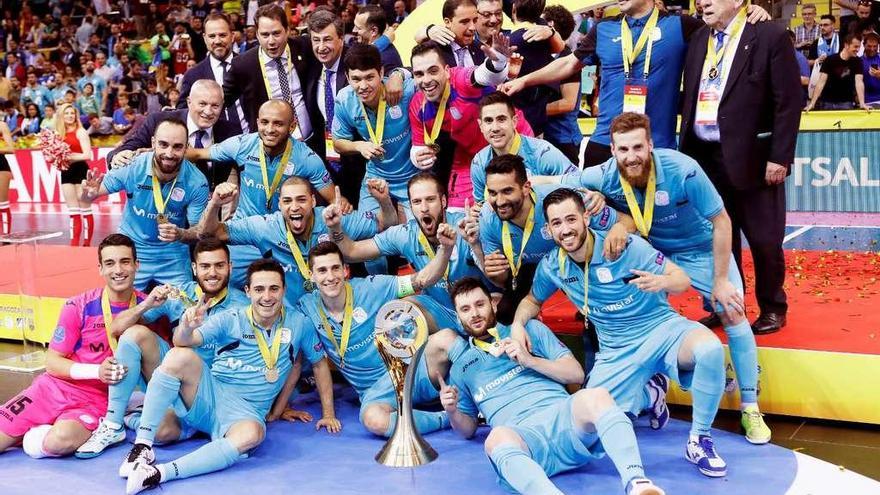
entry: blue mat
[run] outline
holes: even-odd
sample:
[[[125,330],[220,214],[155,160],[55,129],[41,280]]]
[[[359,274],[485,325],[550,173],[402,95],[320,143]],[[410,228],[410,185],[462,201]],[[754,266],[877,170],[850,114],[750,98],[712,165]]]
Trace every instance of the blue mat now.
[[[295,493],[304,494],[444,494],[461,493],[502,494],[507,493],[496,484],[494,472],[483,452],[482,443],[490,429],[481,427],[475,439],[464,440],[449,430],[425,436],[440,455],[432,464],[413,469],[394,469],[378,465],[373,459],[385,441],[368,433],[357,421],[357,404],[352,392],[337,387],[336,412],[343,422],[343,433],[333,436],[323,430],[316,432],[313,424],[277,422],[269,425],[267,439],[249,458],[222,472],[163,484],[161,493],[171,495],[206,491],[219,494]],[[736,495],[780,495],[785,493],[796,475],[797,465],[793,452],[775,445],[751,446],[742,436],[720,431],[714,431],[717,450],[729,464],[729,477],[722,479],[709,479],[683,458],[689,423],[672,420],[664,430],[655,433],[641,420],[636,425],[643,460],[648,475],[671,495],[694,493]],[[126,444],[112,448],[98,458],[85,461],[73,458],[32,460],[17,450],[0,455],[0,494],[85,494],[124,493],[124,480],[117,476],[117,468],[130,447]],[[552,479],[564,493],[619,494],[622,490],[614,465],[607,458]],[[202,445],[206,440],[192,440],[175,445],[157,447],[157,462],[170,461]],[[294,404],[318,416],[320,409],[316,395],[305,395]]]

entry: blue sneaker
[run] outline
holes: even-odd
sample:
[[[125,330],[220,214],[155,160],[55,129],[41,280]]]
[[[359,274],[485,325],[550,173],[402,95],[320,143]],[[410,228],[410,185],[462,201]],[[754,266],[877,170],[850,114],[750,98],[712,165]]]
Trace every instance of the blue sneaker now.
[[[660,372],[651,377],[646,386],[653,400],[649,409],[650,419],[650,425],[653,430],[659,430],[665,427],[670,419],[670,415],[666,400],[666,396],[668,392],[669,384],[668,378]]]
[[[696,464],[701,473],[710,477],[724,477],[727,473],[727,467],[725,461],[715,452],[713,438],[708,435],[700,435],[696,440],[691,436],[686,447],[686,457],[691,463]]]

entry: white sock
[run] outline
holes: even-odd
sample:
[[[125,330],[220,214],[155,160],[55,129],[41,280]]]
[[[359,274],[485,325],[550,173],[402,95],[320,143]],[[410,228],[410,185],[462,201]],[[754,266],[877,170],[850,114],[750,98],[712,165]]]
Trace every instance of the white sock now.
[[[103,422],[105,424],[112,429],[117,430],[123,428],[123,425],[117,423],[112,421],[108,420],[105,418]]]
[[[154,467],[158,468],[157,469],[160,475],[160,483],[166,481],[165,464],[160,464]]]
[[[753,407],[758,410],[758,404],[755,402],[744,402],[742,403],[741,404],[741,410],[743,411],[748,408]]]
[[[52,427],[52,425],[40,425],[29,430],[24,436],[22,442],[22,446],[25,453],[32,458],[37,459],[47,457],[56,457],[43,451],[43,443],[45,438]]]

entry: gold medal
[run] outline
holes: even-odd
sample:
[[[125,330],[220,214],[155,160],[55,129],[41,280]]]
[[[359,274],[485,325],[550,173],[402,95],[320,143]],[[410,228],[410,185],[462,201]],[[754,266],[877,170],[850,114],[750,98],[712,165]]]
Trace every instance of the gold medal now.
[[[435,155],[439,155],[439,154],[441,150],[440,146],[436,143],[431,143],[427,145],[430,149],[432,149],[435,154]]]
[[[278,368],[274,367],[268,368],[268,366],[265,370],[264,375],[268,383],[274,383],[278,381],[279,377],[279,372]]]
[[[157,224],[162,225],[160,224],[168,223],[168,219],[166,215],[162,213],[158,213],[160,214],[157,214],[156,219]]]
[[[517,290],[517,281],[515,276],[513,276],[512,283],[512,290],[515,291]]]
[[[315,287],[314,283],[310,280],[304,280],[303,285],[305,292],[309,293],[314,291]]]

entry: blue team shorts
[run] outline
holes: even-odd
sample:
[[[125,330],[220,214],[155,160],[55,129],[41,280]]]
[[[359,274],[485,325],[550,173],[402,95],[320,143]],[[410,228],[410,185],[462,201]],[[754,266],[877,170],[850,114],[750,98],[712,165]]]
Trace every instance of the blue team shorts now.
[[[637,415],[641,412],[645,385],[655,373],[662,373],[674,380],[684,389],[690,388],[693,371],[680,370],[678,366],[678,356],[680,348],[688,334],[695,329],[704,327],[677,314],[675,316],[658,324],[641,341],[619,349],[601,350],[596,356],[596,361],[585,388],[606,388],[622,411]]]
[[[711,297],[714,279],[714,257],[711,251],[699,250],[701,251],[686,251],[667,254],[668,258],[683,269],[691,279],[692,285],[704,298],[704,309],[712,312]],[[743,296],[743,283],[734,257],[731,255],[729,260],[728,279],[739,293]],[[720,305],[716,305],[714,311],[719,312],[725,310]]]
[[[257,247],[249,245],[229,245],[230,255],[230,260],[232,264],[232,269],[229,284],[232,287],[243,290],[246,283],[246,276],[249,265],[254,261],[261,258],[262,254]]]
[[[409,203],[407,181],[396,183],[388,181],[391,199],[398,205],[402,205],[407,219],[408,220],[413,218]],[[377,214],[380,209],[378,201],[369,194],[367,186],[367,180],[373,178],[380,178],[368,175],[364,177],[360,191],[358,206],[358,212],[364,212],[371,211]]]
[[[211,436],[211,440],[222,438],[235,423],[245,420],[250,420],[259,423],[265,431],[265,412],[258,411],[254,406],[221,382],[214,378],[209,367],[205,364],[202,368],[201,379],[192,405],[181,419],[188,425]]]
[[[386,373],[363,393],[360,398],[361,406],[361,413],[369,404],[380,403],[384,403],[392,406],[393,409],[397,410],[397,402],[395,390],[391,379],[390,374]],[[412,402],[414,406],[435,401],[439,399],[439,392],[431,382],[428,373],[426,359],[422,358],[419,361],[414,380]]]
[[[605,454],[597,433],[588,434],[580,431],[574,423],[572,409],[574,403],[571,396],[537,412],[524,421],[514,426],[509,426],[521,437],[528,448],[532,459],[542,467],[548,477],[563,472],[581,467],[595,459],[602,458]],[[510,488],[499,473],[499,481],[504,487]]]
[[[177,286],[193,280],[190,258],[188,254],[182,254],[180,250],[168,248],[167,252],[161,252],[157,253],[148,251],[144,252],[138,251],[138,257],[140,265],[135,277],[135,287],[139,290],[145,290],[150,283],[154,282],[160,285],[165,283]]]

